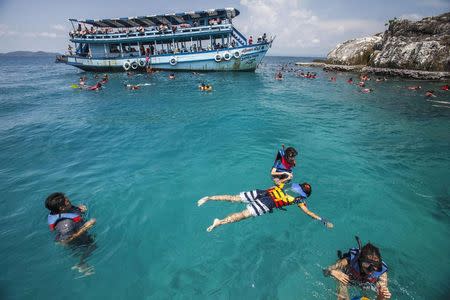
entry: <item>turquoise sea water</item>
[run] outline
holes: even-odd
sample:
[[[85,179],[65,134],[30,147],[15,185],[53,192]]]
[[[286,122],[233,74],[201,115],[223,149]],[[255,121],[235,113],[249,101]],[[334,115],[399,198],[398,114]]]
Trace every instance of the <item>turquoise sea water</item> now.
[[[198,76],[178,72],[175,80],[168,80],[168,73],[131,76],[113,73],[104,90],[95,93],[69,88],[84,73],[94,85],[93,74],[55,63],[52,58],[17,58],[0,60],[0,267],[0,299],[170,299],[334,299],[335,282],[322,276],[321,269],[335,261],[337,249],[345,250],[355,245],[354,234],[379,246],[389,269],[389,285],[394,299],[449,299],[450,258],[448,253],[450,230],[450,104],[427,101],[423,95],[426,89],[437,89],[444,83],[417,82],[394,79],[382,83],[368,82],[375,92],[366,95],[344,82],[351,74],[329,74],[317,69],[318,78],[314,80],[298,78],[286,71],[284,81],[274,81],[274,73],[281,65],[303,59],[268,57],[255,73],[209,73]],[[276,151],[284,143],[300,150],[294,178],[312,183],[313,192],[308,204],[311,210],[331,220],[336,226],[331,231],[305,215],[296,207],[218,228],[210,234],[205,231],[214,218],[244,209],[244,205],[212,201],[198,208],[195,201],[206,195],[235,194],[247,190],[271,187],[269,173]],[[74,203],[89,206],[89,216],[98,219],[93,231],[97,247],[87,262],[95,268],[95,275],[84,277],[70,268],[79,261],[70,250],[56,244],[47,228],[44,201],[47,195],[56,191],[65,192]],[[125,89],[123,83],[149,83],[136,92]],[[196,87],[203,81],[213,84],[214,92],[200,92]],[[450,92],[441,92],[432,100],[450,102]],[[407,90],[406,86],[420,84],[424,88],[418,92]],[[337,83],[329,83],[328,76],[337,76]]]

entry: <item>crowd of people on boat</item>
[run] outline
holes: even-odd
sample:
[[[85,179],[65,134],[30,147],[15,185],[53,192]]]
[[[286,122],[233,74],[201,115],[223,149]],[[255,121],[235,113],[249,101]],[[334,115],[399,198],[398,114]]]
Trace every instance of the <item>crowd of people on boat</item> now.
[[[93,26],[89,27],[84,24],[78,23],[77,29],[69,32],[69,36],[72,38],[84,38],[90,35],[120,34],[125,34],[129,35],[135,33],[139,35],[145,35],[146,32],[153,32],[157,34],[165,34],[174,33],[181,30],[194,27],[199,27],[200,21],[193,21],[192,24],[188,23],[174,24],[168,23],[151,26],[143,27],[145,26],[129,27],[118,28],[108,27],[95,27]],[[208,26],[212,26],[226,24],[230,23],[228,19],[224,18],[213,18],[208,20]]]

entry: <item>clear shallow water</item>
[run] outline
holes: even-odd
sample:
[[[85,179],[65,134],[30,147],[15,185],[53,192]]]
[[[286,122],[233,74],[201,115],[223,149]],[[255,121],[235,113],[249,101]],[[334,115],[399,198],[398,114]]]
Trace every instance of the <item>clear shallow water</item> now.
[[[122,298],[139,299],[195,298],[286,299],[333,299],[335,287],[334,280],[322,276],[321,269],[335,261],[337,249],[345,250],[355,245],[354,234],[379,246],[389,268],[390,287],[394,299],[439,299],[449,297],[450,175],[450,105],[426,101],[423,95],[428,88],[437,90],[443,84],[396,80],[380,83],[370,82],[373,94],[360,94],[355,87],[344,82],[351,74],[338,74],[336,84],[326,80],[331,75],[315,69],[320,78],[313,80],[297,78],[287,71],[284,81],[273,80],[278,65],[302,59],[268,57],[256,73],[211,73],[195,76],[189,73],[178,73],[174,82],[167,79],[168,73],[128,77],[124,74],[113,74],[104,90],[97,92],[80,91],[69,88],[84,73],[94,84],[93,75],[67,66],[54,64],[52,59],[20,58],[0,60],[0,211],[0,267],[0,299],[56,299],[63,295],[68,299]],[[215,217],[222,217],[245,207],[229,203],[208,203],[198,209],[195,201],[208,194],[236,194],[242,190],[270,187],[269,171],[276,151],[282,143],[296,147],[300,153],[295,174],[297,181],[309,181],[313,187],[309,208],[335,223],[334,230],[328,230],[293,207],[265,216],[222,227],[211,233],[205,231]],[[85,203],[98,222],[93,230],[98,247],[89,259],[89,264],[95,267],[95,275],[82,278],[70,268],[78,261],[69,250],[55,244],[46,224],[45,196],[55,191],[63,191],[76,203]],[[214,92],[198,92],[197,85],[203,81],[213,84]],[[136,91],[125,90],[123,83],[151,83]],[[450,102],[450,94],[442,92],[433,100]],[[422,84],[421,92],[408,91],[405,86]]]

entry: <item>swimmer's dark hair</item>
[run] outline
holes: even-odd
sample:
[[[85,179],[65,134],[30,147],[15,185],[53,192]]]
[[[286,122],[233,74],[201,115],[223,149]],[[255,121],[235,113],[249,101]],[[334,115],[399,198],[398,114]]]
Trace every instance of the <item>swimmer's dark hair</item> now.
[[[303,191],[306,193],[307,197],[309,197],[310,196],[312,192],[312,188],[310,184],[306,182],[302,183],[300,185]]]
[[[292,157],[294,157],[298,155],[298,153],[295,148],[291,147],[289,147],[285,149],[285,155],[287,158]]]
[[[46,198],[45,205],[45,206],[52,214],[59,213],[60,213],[60,207],[62,207],[64,205],[65,201],[65,194],[60,192],[56,192],[51,194]]]

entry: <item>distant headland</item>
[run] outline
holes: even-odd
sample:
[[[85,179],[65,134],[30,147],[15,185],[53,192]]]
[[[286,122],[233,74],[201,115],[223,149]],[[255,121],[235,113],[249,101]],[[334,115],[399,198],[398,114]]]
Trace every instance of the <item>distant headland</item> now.
[[[450,78],[450,12],[434,17],[427,17],[416,22],[394,18],[386,23],[388,27],[385,32],[368,37],[353,39],[338,45],[329,53],[326,60],[309,64],[309,66],[322,67],[326,70],[341,71],[350,71],[375,74],[376,75],[398,76],[418,79],[445,80]],[[301,66],[306,64],[297,63]]]
[[[35,56],[42,57],[55,57],[56,55],[60,55],[59,53],[55,53],[40,51],[32,52],[34,51],[12,51],[14,52],[0,53],[0,57],[37,57]]]

